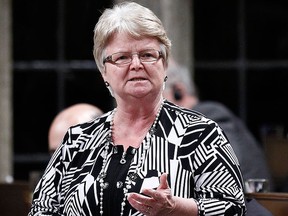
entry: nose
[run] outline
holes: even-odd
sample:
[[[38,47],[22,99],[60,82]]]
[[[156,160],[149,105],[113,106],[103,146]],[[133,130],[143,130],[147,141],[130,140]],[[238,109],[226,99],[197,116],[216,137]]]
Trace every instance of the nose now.
[[[137,69],[138,69],[143,66],[139,58],[139,55],[136,53],[135,52],[132,56],[132,61],[130,65],[130,67]]]

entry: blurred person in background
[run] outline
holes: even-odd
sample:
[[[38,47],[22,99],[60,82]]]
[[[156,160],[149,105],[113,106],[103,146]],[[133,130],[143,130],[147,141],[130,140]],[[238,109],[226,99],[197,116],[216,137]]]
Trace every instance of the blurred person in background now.
[[[52,154],[58,147],[61,143],[69,127],[82,123],[84,123],[90,121],[98,116],[103,114],[103,111],[97,107],[93,105],[86,103],[79,103],[70,106],[66,108],[57,114],[53,120],[50,126],[48,136],[48,142],[49,152]]]
[[[99,108],[91,104],[85,103],[79,103],[70,106],[64,109],[57,114],[54,118],[49,128],[48,135],[48,146],[49,152],[51,156],[56,150],[59,146],[64,138],[65,134],[70,127],[76,125],[83,123],[88,122],[103,114],[103,111]],[[29,184],[31,192],[34,190],[39,180],[43,174],[43,170],[39,171],[31,171],[29,175]]]
[[[211,101],[202,101],[199,99],[197,89],[195,85],[188,69],[178,64],[172,60],[168,69],[167,72],[168,79],[166,83],[166,87],[164,93],[164,97],[173,102],[183,107],[197,111],[218,123],[227,136],[238,158],[242,172],[244,180],[245,181],[249,179],[262,178],[269,179],[270,189],[274,188],[270,173],[265,156],[263,148],[241,120],[235,115],[225,106],[219,102]]]

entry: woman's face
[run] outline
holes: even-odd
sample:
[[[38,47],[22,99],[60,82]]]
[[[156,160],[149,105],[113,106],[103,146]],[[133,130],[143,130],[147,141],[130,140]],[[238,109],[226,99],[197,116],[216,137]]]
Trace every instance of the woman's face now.
[[[131,63],[123,65],[118,65],[107,62],[105,64],[105,71],[102,75],[105,81],[109,83],[113,91],[116,100],[120,98],[126,100],[130,98],[142,98],[148,96],[156,97],[162,94],[162,88],[166,72],[163,57],[154,62],[141,63],[137,55],[133,55]],[[145,50],[150,49],[154,49],[160,51],[160,44],[157,39],[151,38],[147,38],[137,39],[133,38],[126,34],[122,33],[117,33],[110,40],[105,50],[105,57],[115,53],[122,52],[136,53]]]

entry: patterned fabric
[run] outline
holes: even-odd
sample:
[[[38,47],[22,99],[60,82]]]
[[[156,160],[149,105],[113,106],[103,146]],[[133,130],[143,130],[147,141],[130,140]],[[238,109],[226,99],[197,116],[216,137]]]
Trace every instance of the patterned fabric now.
[[[243,191],[242,178],[238,161],[230,144],[223,132],[215,122],[194,111],[181,108],[169,102],[165,101],[159,117],[155,134],[151,138],[147,135],[139,148],[135,152],[131,160],[131,165],[127,167],[128,175],[134,173],[143,151],[146,152],[144,165],[137,171],[137,175],[131,176],[133,183],[131,191],[140,192],[142,188],[157,188],[161,174],[168,173],[168,181],[174,196],[195,199],[198,205],[199,215],[244,215],[246,210]],[[36,215],[100,215],[99,202],[100,185],[97,179],[103,163],[103,153],[109,130],[112,112],[109,112],[91,122],[72,127],[68,130],[63,142],[51,159],[42,178],[35,189],[32,206],[29,216]],[[112,160],[114,147],[110,146],[107,166],[108,174],[116,171],[109,164]],[[130,206],[128,201],[123,215],[143,215]],[[120,210],[108,209],[104,203],[104,215],[119,215]],[[119,207],[123,198],[120,196],[116,203]],[[152,144],[147,151],[143,148],[148,143]],[[115,196],[111,195],[111,200],[120,195],[115,192]],[[104,190],[104,198],[107,202],[107,195]]]

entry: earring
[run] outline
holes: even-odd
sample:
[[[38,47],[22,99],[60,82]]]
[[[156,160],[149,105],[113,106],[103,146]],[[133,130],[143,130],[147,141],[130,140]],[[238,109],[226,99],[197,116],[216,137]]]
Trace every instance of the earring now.
[[[112,97],[114,97],[114,94],[112,89],[110,85],[107,81],[103,82],[105,83],[105,85],[109,91]]]
[[[164,79],[164,80],[162,88],[164,92],[166,86],[166,82],[168,78],[167,74]]]

